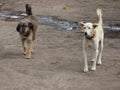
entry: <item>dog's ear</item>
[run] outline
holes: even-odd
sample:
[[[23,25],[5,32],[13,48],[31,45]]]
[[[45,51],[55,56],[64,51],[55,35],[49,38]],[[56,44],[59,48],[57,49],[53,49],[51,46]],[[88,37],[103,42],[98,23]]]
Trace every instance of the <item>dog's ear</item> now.
[[[93,24],[93,28],[95,29],[98,25],[97,24]]]
[[[81,28],[82,27],[83,27],[85,23],[83,22],[79,22]]]
[[[21,28],[21,25],[19,23],[16,28],[16,31],[19,32]]]
[[[28,23],[28,25],[29,29],[34,30],[34,25],[32,23]]]
[[[81,31],[83,34],[84,30],[83,28],[85,23],[83,22],[79,22],[79,23],[81,30]]]

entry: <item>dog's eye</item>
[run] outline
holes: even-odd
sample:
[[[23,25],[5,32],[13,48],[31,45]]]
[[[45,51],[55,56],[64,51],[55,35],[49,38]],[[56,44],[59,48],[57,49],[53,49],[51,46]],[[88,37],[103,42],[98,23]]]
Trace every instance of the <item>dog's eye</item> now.
[[[88,29],[91,29],[89,26]]]
[[[86,29],[86,27],[83,28]]]

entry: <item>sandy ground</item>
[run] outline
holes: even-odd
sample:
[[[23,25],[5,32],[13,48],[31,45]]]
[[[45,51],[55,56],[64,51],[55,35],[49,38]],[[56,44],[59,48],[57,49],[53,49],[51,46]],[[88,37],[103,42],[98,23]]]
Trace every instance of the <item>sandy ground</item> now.
[[[83,73],[82,68],[83,70],[83,62],[82,43],[83,35],[78,31],[60,31],[55,28],[50,26],[40,25],[39,26],[37,33],[36,47],[36,51],[31,60],[26,60],[22,54],[22,48],[20,40],[19,35],[16,31],[17,22],[12,22],[0,21],[0,28],[1,26],[0,33],[0,90],[120,90],[120,34],[115,32],[111,34],[111,32],[105,32],[105,39],[103,57],[103,63],[101,66],[97,66],[97,71],[90,71],[87,73]],[[23,0],[15,1],[17,0],[12,0],[7,3],[3,8],[10,8],[14,10],[20,10],[24,11],[24,7],[23,7],[26,3],[30,3],[33,7],[33,12],[37,15],[44,15],[57,16],[64,19],[75,21],[80,21],[82,20],[87,21],[91,21],[96,22],[96,16],[95,11],[97,7],[102,8],[104,13],[104,24],[111,23],[120,23],[120,17],[119,19],[120,13],[120,1],[118,0],[61,0]],[[91,65],[91,61],[90,63],[92,53],[88,55],[90,69]],[[67,8],[66,10],[62,10],[65,5]]]

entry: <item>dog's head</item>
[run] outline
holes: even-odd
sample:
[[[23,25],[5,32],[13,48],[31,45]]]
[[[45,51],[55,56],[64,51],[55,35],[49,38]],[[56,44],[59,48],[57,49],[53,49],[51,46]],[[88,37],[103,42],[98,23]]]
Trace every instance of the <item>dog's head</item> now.
[[[80,26],[82,30],[82,31],[88,39],[93,37],[95,33],[95,29],[98,25],[97,24],[89,23],[80,22]]]
[[[21,22],[17,25],[16,30],[16,31],[20,33],[22,35],[28,37],[30,35],[30,31],[31,33],[34,29],[34,25],[30,22],[26,23],[25,22]]]

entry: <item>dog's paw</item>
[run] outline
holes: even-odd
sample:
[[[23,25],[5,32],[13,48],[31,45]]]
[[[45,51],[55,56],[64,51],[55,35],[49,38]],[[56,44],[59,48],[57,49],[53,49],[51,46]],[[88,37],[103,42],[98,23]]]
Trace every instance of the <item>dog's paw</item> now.
[[[96,70],[96,67],[92,67],[91,70],[94,71]]]
[[[30,52],[33,54],[36,52],[33,50]]]
[[[90,60],[93,62],[94,62],[94,59]]]
[[[82,71],[86,73],[87,71],[88,73],[88,68],[86,68]]]
[[[26,59],[30,59],[31,57],[31,55],[26,55],[25,57]]]
[[[103,63],[99,60],[97,63],[97,65],[101,65]]]
[[[24,52],[22,53],[25,55],[28,53]]]

